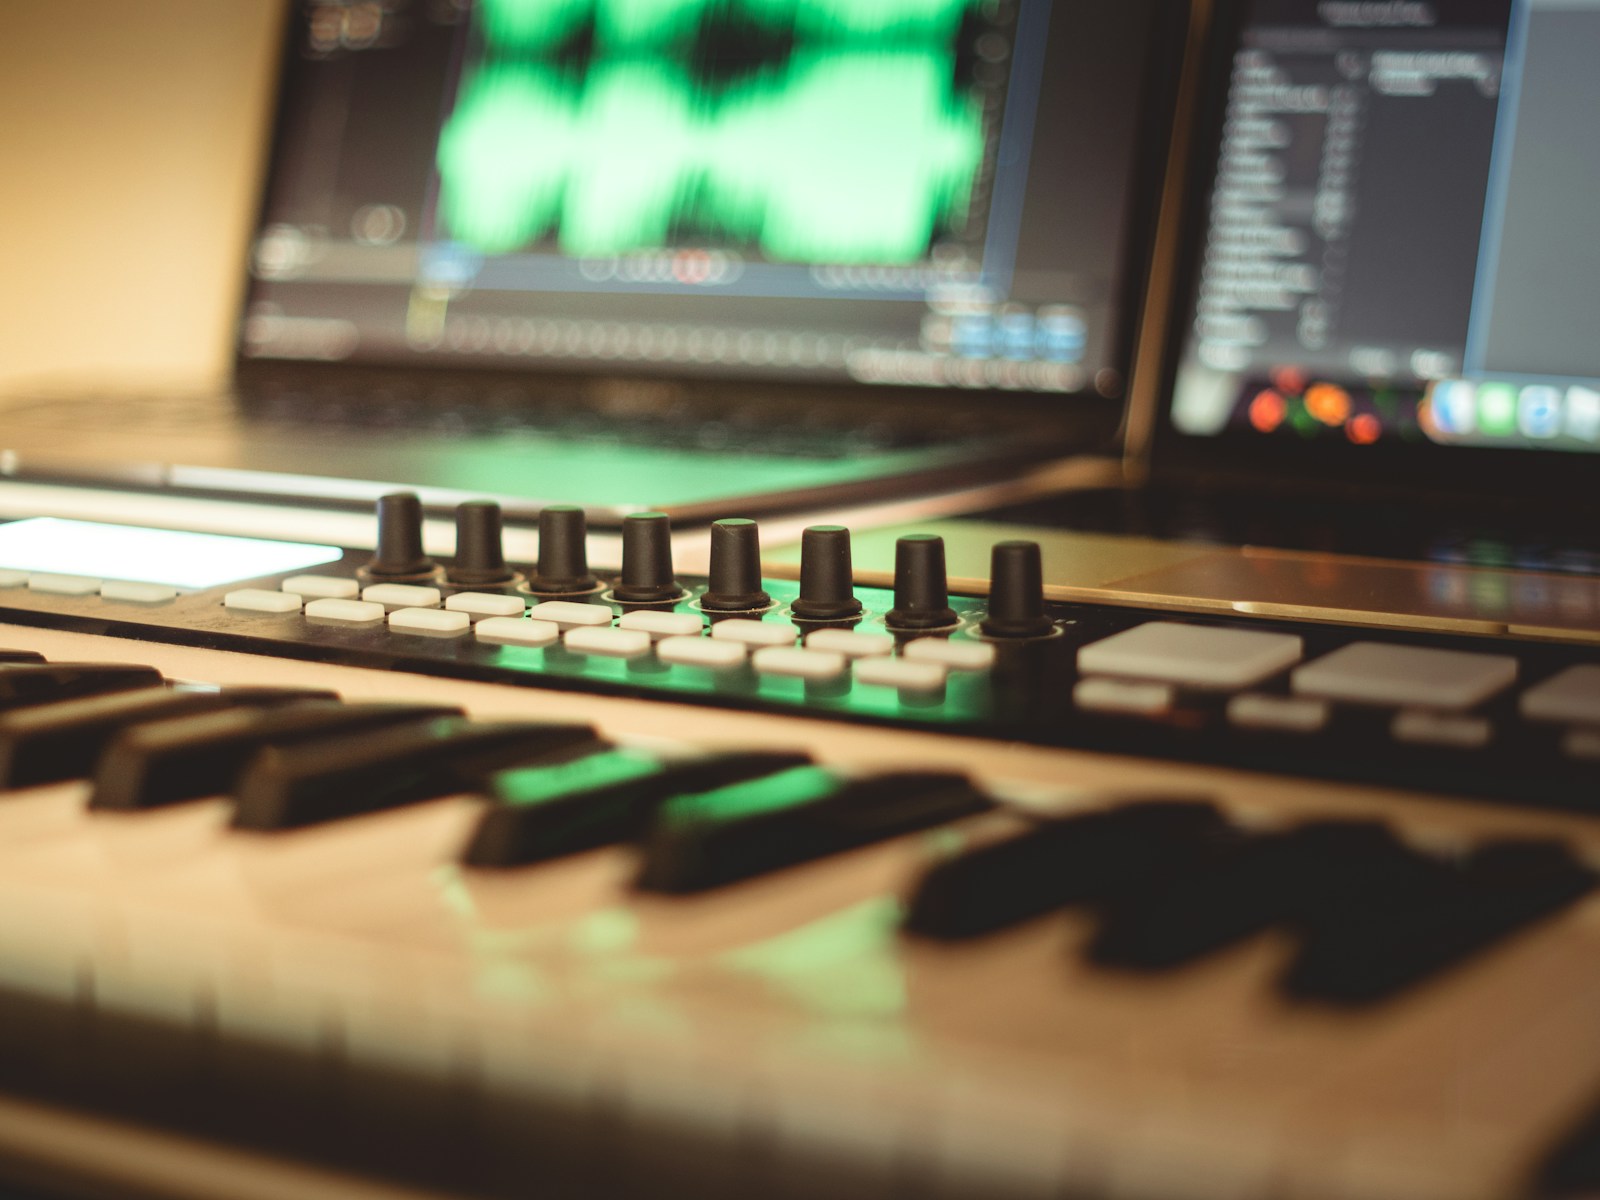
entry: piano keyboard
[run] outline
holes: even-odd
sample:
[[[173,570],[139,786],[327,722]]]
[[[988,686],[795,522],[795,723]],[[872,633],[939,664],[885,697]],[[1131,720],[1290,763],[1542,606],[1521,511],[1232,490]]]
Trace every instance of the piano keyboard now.
[[[1600,1089],[1600,836],[1583,738],[1595,725],[1592,651],[1243,622],[1156,619],[1006,596],[950,597],[927,575],[889,592],[782,585],[723,568],[649,603],[449,584],[443,568],[380,582],[354,554],[318,571],[139,599],[25,574],[0,585],[0,858],[0,1118],[0,1162],[75,1182],[84,1195],[521,1197],[614,1195],[1417,1200],[1582,1195],[1595,1185],[1593,1111]],[[803,615],[856,598],[867,611],[840,621]],[[758,599],[765,608],[715,610],[718,595]]]
[[[662,803],[661,828],[523,865],[473,867],[463,861],[489,815],[559,792],[538,789],[585,757],[569,739],[472,787],[276,832],[236,828],[238,800],[224,795],[123,811],[89,807],[95,784],[84,777],[14,789],[0,798],[0,983],[11,1018],[0,1036],[0,1082],[42,1100],[439,1195],[750,1194],[1460,1197],[1522,1195],[1560,1134],[1600,1088],[1600,927],[1590,866],[1600,862],[1600,836],[1588,819],[1556,813],[1442,803],[1401,793],[918,733],[719,712],[712,721],[680,707],[278,660],[51,630],[0,628],[0,643],[50,662],[153,664],[165,678],[232,688],[331,688],[346,706],[461,706],[486,728],[514,722],[591,728],[590,755],[672,767],[712,752],[773,755],[767,791],[735,783]],[[700,876],[670,872],[671,825],[797,813],[847,780],[965,776],[974,786],[897,793],[935,797],[926,814],[885,803],[881,831],[812,824],[814,856]],[[1333,912],[1296,913],[1284,900],[1297,836],[1348,841],[1350,879],[1323,881]],[[1323,983],[1351,980],[1326,962],[1390,970],[1386,986],[1355,996],[1319,986],[1313,946],[1324,945]],[[162,718],[168,727],[217,722],[228,710]],[[1118,891],[1163,856],[1181,868]],[[1079,895],[1038,861],[1073,862]],[[334,707],[328,700],[283,700],[266,711]],[[1217,905],[1208,871],[1237,884]],[[768,841],[725,842],[734,861]]]

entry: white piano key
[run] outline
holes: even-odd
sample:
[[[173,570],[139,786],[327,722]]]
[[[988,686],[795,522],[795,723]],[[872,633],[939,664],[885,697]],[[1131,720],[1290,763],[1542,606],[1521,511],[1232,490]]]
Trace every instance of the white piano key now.
[[[194,1025],[209,1010],[208,997],[203,995],[190,960],[149,963],[131,960],[123,955],[101,951],[92,960],[94,1002],[97,1007],[135,1016],[163,1021],[181,1028]]]
[[[77,1002],[84,982],[84,968],[100,950],[101,916],[93,894],[75,892],[55,883],[7,879],[0,891],[0,987],[69,1005]]]

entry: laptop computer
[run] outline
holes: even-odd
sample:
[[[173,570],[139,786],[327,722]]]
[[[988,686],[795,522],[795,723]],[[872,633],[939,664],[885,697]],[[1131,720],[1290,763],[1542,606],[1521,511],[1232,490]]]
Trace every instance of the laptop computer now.
[[[1600,3],[1543,0],[1450,4],[1350,4],[1309,0],[1233,0],[1216,6],[1196,71],[1189,162],[1172,174],[1161,238],[1173,250],[1153,284],[1127,429],[1126,486],[1049,498],[938,525],[951,543],[953,574],[981,587],[988,543],[1022,525],[1045,542],[1046,574],[1055,595],[1203,610],[1583,639],[1600,634],[1600,544],[1593,497],[1600,444],[1600,354],[1593,283],[1600,271],[1600,221],[1591,199],[1600,180],[1600,87],[1583,64],[1600,49]],[[858,544],[857,561],[886,574],[897,529],[882,529]]]
[[[1042,0],[874,5],[713,3],[635,6],[306,0],[288,11],[274,146],[242,298],[234,394],[217,399],[56,398],[9,406],[0,438],[11,477],[355,504],[402,485],[440,507],[474,495],[499,498],[514,517],[549,502],[582,503],[599,522],[653,507],[690,519],[948,484],[1109,441],[1121,409],[1170,114],[1171,62],[1184,30],[1156,0],[1112,5]]]

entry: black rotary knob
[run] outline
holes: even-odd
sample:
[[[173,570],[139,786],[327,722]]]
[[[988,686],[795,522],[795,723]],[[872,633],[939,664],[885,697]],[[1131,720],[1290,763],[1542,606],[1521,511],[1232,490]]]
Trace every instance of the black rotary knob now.
[[[935,535],[918,534],[900,537],[896,543],[895,578],[895,607],[886,615],[886,623],[897,630],[920,630],[947,627],[958,623],[958,616],[949,606],[944,544],[942,538]]]
[[[457,506],[456,513],[456,548],[454,562],[447,568],[446,576],[451,583],[469,586],[496,586],[513,582],[516,577],[506,564],[502,543],[502,513],[499,505],[490,501],[468,501]]]
[[[670,520],[667,514],[651,512],[625,516],[622,528],[622,570],[612,589],[614,599],[626,603],[657,603],[676,600],[683,592],[674,575]]]
[[[419,498],[414,493],[392,493],[381,497],[377,502],[377,532],[376,553],[365,569],[368,575],[381,579],[404,579],[429,575],[436,564],[424,553],[422,541],[423,512]]]
[[[802,536],[799,597],[792,603],[791,610],[798,619],[821,621],[850,619],[861,614],[862,604],[854,595],[850,532],[844,526],[820,525],[806,528]]]
[[[994,638],[1034,638],[1049,635],[1054,629],[1054,624],[1045,613],[1040,546],[1032,541],[1008,541],[995,544],[991,551],[990,596],[988,614],[981,624],[982,633]]]
[[[584,510],[576,506],[551,506],[543,509],[539,516],[539,544],[536,570],[528,580],[529,591],[539,593],[560,594],[590,591],[597,586],[597,579],[588,569],[586,540],[587,530]]]
[[[701,606],[708,611],[736,612],[765,608],[771,603],[770,595],[761,587],[759,528],[754,520],[734,518],[716,521],[711,527],[709,585],[701,600]]]

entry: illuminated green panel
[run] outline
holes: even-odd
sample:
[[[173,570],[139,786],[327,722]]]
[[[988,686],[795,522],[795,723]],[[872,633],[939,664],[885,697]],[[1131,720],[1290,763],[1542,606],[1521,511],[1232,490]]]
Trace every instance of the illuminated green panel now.
[[[470,79],[440,141],[441,213],[453,236],[487,253],[504,253],[549,234],[558,223],[560,248],[571,255],[603,256],[660,248],[677,220],[759,248],[770,259],[807,262],[907,262],[921,258],[937,229],[962,220],[984,144],[982,116],[975,102],[951,102],[947,97],[950,63],[947,54],[921,52],[796,54],[788,65],[736,87],[709,109],[680,69],[659,58],[597,63],[581,87],[549,66],[488,67]]]
[[[585,791],[654,774],[660,769],[655,759],[634,751],[611,750],[552,765],[526,767],[499,773],[494,778],[493,789],[497,799],[506,804],[528,806],[563,798],[570,793]]]
[[[663,807],[659,820],[671,825],[725,822],[792,807],[823,798],[838,789],[838,778],[822,767],[801,767],[707,792],[676,798]]]

